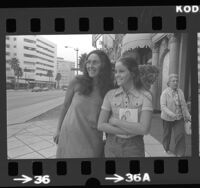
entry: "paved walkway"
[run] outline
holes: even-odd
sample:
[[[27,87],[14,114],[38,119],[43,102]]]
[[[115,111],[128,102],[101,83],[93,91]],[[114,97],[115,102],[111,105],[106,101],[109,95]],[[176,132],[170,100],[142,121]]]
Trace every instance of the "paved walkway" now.
[[[57,120],[45,120],[47,121],[30,122],[17,125],[11,126],[8,127],[8,140],[7,138],[8,146],[8,156],[9,158],[22,159],[34,159],[51,158],[55,158],[56,146],[54,142],[53,141],[53,136],[56,130]]]
[[[21,159],[36,159],[51,158],[55,158],[56,149],[56,145],[53,141],[53,136],[56,130],[57,123],[58,119],[54,119],[52,120],[48,120],[32,122],[25,123],[12,126],[8,126],[8,141],[8,158]],[[164,152],[162,145],[154,138],[150,135],[146,135],[144,138],[145,144],[145,153],[146,157],[166,157],[170,156],[165,153]]]

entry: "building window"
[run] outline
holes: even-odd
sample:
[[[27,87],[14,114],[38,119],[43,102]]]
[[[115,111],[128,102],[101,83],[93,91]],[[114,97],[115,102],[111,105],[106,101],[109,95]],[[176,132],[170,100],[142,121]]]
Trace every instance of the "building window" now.
[[[54,51],[50,50],[47,48],[43,47],[39,45],[36,45],[37,47],[47,51],[53,53],[54,55]]]
[[[6,48],[10,48],[10,45],[8,44],[6,44]]]
[[[13,40],[16,41],[16,37],[14,37]]]
[[[24,54],[24,57],[35,58],[35,56],[33,55],[28,54]]]
[[[24,64],[31,65],[29,64],[34,65],[35,65],[35,62],[28,61],[24,61]]]
[[[14,56],[17,56],[17,53],[14,53]]]
[[[24,38],[24,42],[33,43],[33,44],[36,43],[35,41],[30,39]]]
[[[26,68],[25,67],[24,72],[33,72],[34,74],[35,70],[34,69],[30,69]]]
[[[38,62],[36,62],[36,64],[41,65],[48,67],[49,67],[53,68],[54,66],[42,63]]]
[[[16,48],[16,45],[14,45],[14,48]]]
[[[37,39],[37,41],[41,42],[42,44],[46,44],[45,45],[50,47],[54,49],[54,46],[51,45],[45,42],[40,40],[41,39]]]
[[[47,74],[40,73],[36,73],[36,75],[41,76],[47,76]]]
[[[6,35],[6,40],[9,40],[11,38],[7,36]]]
[[[35,51],[35,48],[24,46],[24,49],[32,51]]]
[[[10,54],[10,52],[6,52],[6,55],[9,56]]]
[[[49,62],[54,63],[54,61],[44,58],[37,56],[35,56],[39,59],[41,59]]]
[[[54,56],[49,55],[45,53],[41,52],[37,50],[37,53],[44,55],[48,57],[54,58]]]

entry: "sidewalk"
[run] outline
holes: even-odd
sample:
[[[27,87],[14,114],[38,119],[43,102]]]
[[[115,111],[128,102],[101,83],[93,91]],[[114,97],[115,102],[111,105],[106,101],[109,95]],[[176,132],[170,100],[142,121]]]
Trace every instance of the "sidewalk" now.
[[[160,113],[154,113],[153,116],[152,120],[151,125],[150,135],[154,137],[159,143],[161,143],[163,138],[163,123],[160,117]],[[191,144],[191,136],[187,135],[185,135],[186,147],[186,151],[185,155],[187,156],[191,156],[191,149],[192,151]],[[175,148],[175,144],[173,130],[172,133],[170,145],[170,151],[173,152],[174,152]]]
[[[55,158],[56,149],[56,145],[53,141],[53,136],[56,130],[57,120],[47,120],[45,121],[29,122],[13,126],[9,126],[7,130],[8,134],[7,135],[7,143],[8,158],[23,159],[34,159],[51,158]]]
[[[16,109],[10,110],[7,113],[7,123],[8,127],[10,125],[16,124],[23,123],[46,112],[60,105],[64,102],[64,97],[61,97],[54,99],[43,102],[42,102]]]
[[[53,136],[56,130],[57,123],[58,119],[55,119],[51,120],[47,120],[31,122],[20,124],[13,126],[9,126],[7,130],[8,134],[7,136],[8,138],[7,140],[8,144],[8,158],[23,159],[38,159],[51,158],[55,158],[56,150],[56,145],[53,141]],[[162,145],[155,138],[150,135],[146,135],[144,138],[145,144],[145,156],[148,157],[169,157],[164,151]]]

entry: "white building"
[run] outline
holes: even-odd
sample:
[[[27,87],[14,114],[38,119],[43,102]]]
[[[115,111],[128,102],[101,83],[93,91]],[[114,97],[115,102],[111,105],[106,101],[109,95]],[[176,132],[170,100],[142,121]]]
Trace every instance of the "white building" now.
[[[64,60],[64,58],[58,57],[57,58],[57,73],[60,73],[61,75],[61,79],[59,83],[60,87],[70,84],[68,83],[74,78],[75,74],[76,73],[72,70],[71,69],[75,67],[75,62],[71,62],[71,61]]]
[[[6,62],[10,60],[12,58],[17,58],[20,62],[19,66],[22,68],[23,74],[22,78],[20,78],[19,82],[20,84],[24,84],[28,82],[31,84],[36,85],[47,85],[48,82],[49,84],[49,78],[47,75],[47,71],[52,71],[53,76],[50,80],[55,83],[56,69],[57,45],[40,36],[32,35],[26,35],[28,36],[22,35],[24,36],[7,36],[6,39]],[[13,71],[8,63],[6,63],[6,73],[7,81],[8,83],[10,79],[14,78],[14,75]]]

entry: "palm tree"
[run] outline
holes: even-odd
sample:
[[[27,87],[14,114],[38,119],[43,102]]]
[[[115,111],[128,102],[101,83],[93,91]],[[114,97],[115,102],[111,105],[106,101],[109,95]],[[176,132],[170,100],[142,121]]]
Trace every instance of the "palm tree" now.
[[[57,86],[58,90],[60,88],[59,83],[61,79],[62,76],[61,73],[57,73],[55,80],[56,80],[58,84]]]
[[[83,72],[83,66],[85,62],[87,57],[87,53],[84,53],[80,55],[79,58],[79,66],[78,64],[79,70]]]
[[[53,77],[53,71],[52,70],[48,70],[47,73],[48,78],[49,76],[49,87],[50,85],[50,78]]]
[[[19,87],[19,78],[23,76],[23,72],[21,67],[18,67],[17,74],[17,90]]]
[[[12,59],[8,60],[8,62],[11,66],[11,69],[15,70],[14,71],[15,79],[14,83],[15,87],[15,90],[17,88],[18,89],[19,83],[19,78],[23,76],[23,72],[20,66],[19,65],[20,63],[18,59],[16,58],[10,58]],[[17,78],[17,82],[16,81],[16,76]],[[18,87],[16,87],[16,82],[17,84],[17,86]]]

